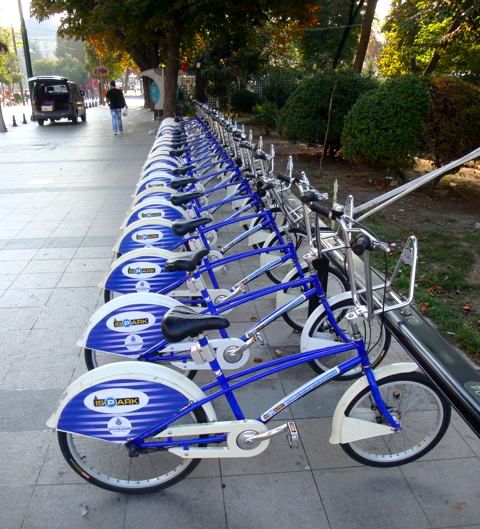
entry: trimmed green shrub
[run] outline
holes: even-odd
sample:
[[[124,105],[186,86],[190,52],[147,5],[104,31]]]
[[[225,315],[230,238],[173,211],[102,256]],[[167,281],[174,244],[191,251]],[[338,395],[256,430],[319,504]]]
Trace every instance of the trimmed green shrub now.
[[[263,103],[256,105],[253,109],[253,115],[249,123],[250,124],[259,126],[264,128],[265,134],[267,137],[270,134],[271,130],[276,128],[276,125],[278,117],[278,108],[275,102],[267,101]]]
[[[260,97],[255,93],[248,90],[238,90],[232,94],[232,109],[238,112],[248,113],[252,112],[253,107],[260,102]]]
[[[438,76],[431,79],[430,92],[432,101],[423,131],[423,147],[427,155],[432,158],[435,164],[439,166],[454,160],[470,152],[480,145],[480,86],[449,76]]]
[[[265,76],[262,93],[265,100],[275,103],[278,108],[282,108],[285,104],[289,97],[299,85],[302,77],[302,75],[299,71],[291,69],[272,69]]]
[[[360,97],[346,117],[342,137],[342,151],[345,158],[355,162],[361,162],[376,166],[397,169],[409,168],[413,166],[415,156],[419,150],[421,134],[429,104],[428,86],[426,81],[412,76],[405,76],[388,79],[378,88]]]
[[[337,82],[333,99],[329,136],[327,142],[327,146],[334,149],[338,149],[345,116],[361,94],[371,90],[377,86],[377,82],[372,79],[351,73],[320,73],[303,82],[289,98],[279,114],[278,127],[281,136],[291,141],[299,141],[311,144],[323,144],[327,125],[330,100],[335,81]]]

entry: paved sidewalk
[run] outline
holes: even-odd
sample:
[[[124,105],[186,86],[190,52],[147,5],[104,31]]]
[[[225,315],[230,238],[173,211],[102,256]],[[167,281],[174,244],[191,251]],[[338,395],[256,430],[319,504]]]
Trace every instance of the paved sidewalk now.
[[[367,529],[480,528],[480,442],[456,415],[443,442],[422,460],[400,468],[378,469],[359,466],[338,448],[328,444],[332,411],[348,383],[332,383],[303,399],[291,409],[302,438],[301,448],[291,451],[283,435],[273,439],[268,450],[257,458],[203,462],[188,479],[158,494],[128,498],[89,485],[70,470],[59,453],[54,434],[44,424],[64,388],[85,370],[76,342],[95,307],[100,303],[100,292],[96,285],[111,262],[113,245],[158,124],[132,98],[124,136],[112,136],[108,108],[88,109],[88,123],[73,125],[66,121],[41,128],[31,122],[0,136],[0,452],[0,529],[123,529],[269,528],[274,529]],[[242,392],[241,402],[247,411],[265,408],[312,375],[308,368],[301,368],[258,382],[253,390]],[[279,320],[267,330],[268,347],[255,349],[253,355],[268,358],[276,348],[294,350],[300,337]],[[243,328],[271,305],[269,300],[247,306],[235,314],[233,328]],[[385,361],[406,357],[397,344]],[[241,271],[232,267],[232,280]]]

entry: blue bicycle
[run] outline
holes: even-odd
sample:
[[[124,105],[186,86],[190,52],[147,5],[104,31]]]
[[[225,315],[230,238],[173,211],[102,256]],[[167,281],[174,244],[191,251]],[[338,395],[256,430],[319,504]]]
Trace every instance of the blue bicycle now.
[[[90,483],[112,491],[132,494],[152,492],[174,484],[185,477],[205,458],[253,457],[267,449],[271,438],[285,432],[292,448],[298,446],[300,433],[295,422],[290,420],[269,429],[269,422],[295,402],[342,374],[360,367],[363,375],[341,397],[333,416],[330,442],[341,446],[349,456],[363,464],[381,467],[401,465],[415,460],[427,453],[440,441],[448,426],[451,412],[447,401],[413,363],[398,363],[373,370],[358,325],[361,320],[371,318],[374,310],[371,303],[373,286],[369,285],[364,293],[353,290],[354,306],[345,316],[350,328],[349,335],[339,326],[325,296],[321,296],[321,305],[338,339],[321,338],[315,348],[267,362],[227,376],[221,366],[206,332],[225,330],[230,324],[224,317],[196,313],[193,309],[183,306],[171,308],[162,319],[162,333],[172,344],[196,336],[191,352],[194,362],[208,364],[215,379],[201,388],[184,376],[168,368],[144,362],[125,362],[104,366],[84,374],[68,387],[47,425],[58,430],[58,440],[63,456],[75,472]],[[299,365],[344,353],[350,354],[349,359],[304,383],[277,402],[260,404],[256,418],[247,418],[237,399],[237,391],[266,377]],[[316,213],[336,218],[346,241],[355,241],[345,248],[349,262],[353,263],[352,251],[361,256],[375,249],[385,249],[385,245],[366,229],[353,226],[350,218],[313,202],[310,206]],[[219,398],[227,400],[233,419],[218,421],[212,404]],[[147,325],[141,315],[132,314],[129,320],[112,320],[112,326]],[[351,283],[355,283],[354,271],[349,268]],[[396,306],[404,306],[411,302],[410,297]]]

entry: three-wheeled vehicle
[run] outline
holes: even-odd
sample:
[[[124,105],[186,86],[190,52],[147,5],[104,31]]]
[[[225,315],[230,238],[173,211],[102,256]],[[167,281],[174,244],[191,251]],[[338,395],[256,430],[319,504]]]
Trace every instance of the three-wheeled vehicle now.
[[[28,79],[31,84],[32,98],[31,96],[33,116],[41,127],[46,120],[54,121],[66,118],[77,124],[79,118],[86,122],[86,108],[84,98],[84,94],[75,83],[68,81],[68,78],[57,76],[37,76]]]

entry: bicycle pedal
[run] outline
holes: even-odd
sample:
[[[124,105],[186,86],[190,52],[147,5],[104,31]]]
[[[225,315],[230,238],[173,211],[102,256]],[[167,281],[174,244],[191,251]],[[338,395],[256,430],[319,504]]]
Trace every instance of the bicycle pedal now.
[[[258,331],[258,332],[255,333],[255,336],[257,341],[260,345],[264,345],[265,343],[264,337],[263,337],[262,333]]]
[[[298,448],[300,444],[300,436],[298,430],[294,421],[288,421],[287,438],[290,448]]]

